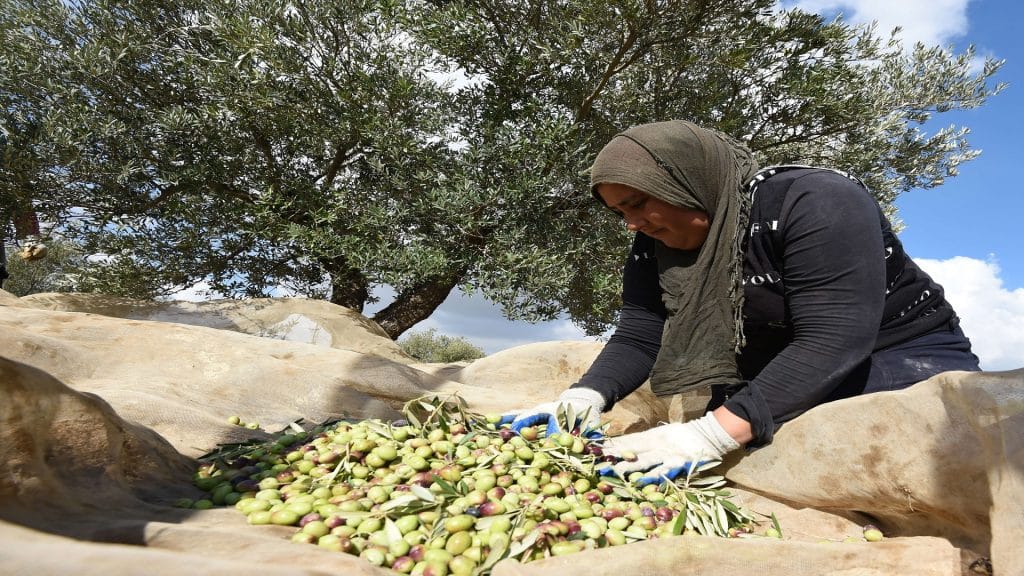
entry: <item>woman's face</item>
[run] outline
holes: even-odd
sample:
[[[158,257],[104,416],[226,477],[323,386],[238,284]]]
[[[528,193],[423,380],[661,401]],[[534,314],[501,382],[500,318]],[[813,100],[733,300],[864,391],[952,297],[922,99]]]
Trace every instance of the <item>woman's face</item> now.
[[[629,186],[613,183],[603,183],[598,185],[597,192],[608,207],[621,215],[630,231],[641,232],[660,241],[669,247],[684,250],[695,250],[701,247],[707,238],[709,226],[709,217],[706,212],[679,207],[665,202]]]

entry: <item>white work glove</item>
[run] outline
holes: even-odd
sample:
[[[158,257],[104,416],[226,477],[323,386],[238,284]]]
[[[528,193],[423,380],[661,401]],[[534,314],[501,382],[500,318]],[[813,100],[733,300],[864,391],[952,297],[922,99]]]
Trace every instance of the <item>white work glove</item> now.
[[[603,448],[604,455],[619,458],[630,456],[631,460],[623,460],[603,469],[602,473],[607,474],[612,472],[624,478],[631,472],[646,471],[643,477],[635,483],[642,485],[674,479],[679,474],[686,474],[694,467],[704,462],[721,460],[722,456],[741,447],[722,427],[712,413],[708,412],[703,417],[684,423],[665,424],[645,431],[606,439]]]
[[[508,413],[503,416],[501,423],[511,423],[511,428],[517,432],[525,427],[532,426],[545,425],[548,436],[560,431],[557,414],[561,411],[568,412],[570,408],[578,427],[584,433],[594,430],[600,425],[600,416],[604,408],[605,402],[603,397],[599,392],[588,388],[577,387],[567,389],[560,395],[557,401],[544,403],[528,409]]]

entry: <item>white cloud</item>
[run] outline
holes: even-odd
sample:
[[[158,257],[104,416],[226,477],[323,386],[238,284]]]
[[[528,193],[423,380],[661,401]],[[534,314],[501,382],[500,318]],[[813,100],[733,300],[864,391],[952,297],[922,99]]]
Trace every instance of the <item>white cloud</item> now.
[[[225,298],[224,295],[211,289],[209,283],[202,281],[159,300],[199,302]]]
[[[986,261],[958,256],[944,260],[914,259],[917,263],[945,289],[947,298],[960,316],[963,329],[971,341],[974,352],[980,358],[982,368],[989,371],[1014,369],[1024,367],[1024,287],[1009,291],[1003,285],[998,264],[993,260]]]
[[[893,28],[899,27],[903,29],[900,35],[908,49],[916,42],[921,42],[927,46],[939,45],[946,46],[954,39],[965,34],[968,28],[967,7],[969,0],[788,0],[781,3],[784,8],[799,8],[807,12],[831,15],[840,12],[848,22],[857,24],[877,22],[879,35],[886,37]]]
[[[562,319],[532,324],[525,322],[513,322],[504,318],[499,307],[489,302],[479,294],[469,296],[456,291],[427,319],[413,326],[408,332],[418,332],[435,328],[438,333],[466,339],[489,355],[508,348],[536,342],[563,340],[597,340],[588,336],[568,320]]]

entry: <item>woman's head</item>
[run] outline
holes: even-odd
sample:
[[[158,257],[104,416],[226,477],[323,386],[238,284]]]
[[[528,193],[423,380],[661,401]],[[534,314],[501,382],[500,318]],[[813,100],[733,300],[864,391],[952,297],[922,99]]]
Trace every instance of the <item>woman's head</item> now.
[[[695,250],[701,247],[707,238],[709,226],[709,216],[705,211],[679,207],[627,185],[615,183],[601,183],[596,186],[596,193],[605,205],[615,212],[621,215],[629,230],[635,232],[641,232],[661,242],[669,247],[682,250]]]
[[[622,214],[631,230],[647,233],[656,231],[664,235],[649,234],[670,247],[691,250],[701,245],[707,234],[707,226],[755,172],[756,164],[749,150],[741,144],[717,132],[683,121],[669,121],[637,126],[618,134],[599,153],[591,169],[592,192],[606,205]],[[693,241],[699,235],[702,240],[694,246]],[[637,210],[642,206],[646,211]]]
[[[668,312],[660,352],[651,375],[652,387],[658,395],[676,393],[697,384],[737,382],[736,355],[743,345],[743,234],[749,218],[750,198],[745,186],[756,174],[757,165],[748,148],[722,134],[680,120],[636,126],[619,134],[601,150],[591,169],[592,192],[609,207],[623,215],[629,228],[652,236],[656,241],[655,254],[662,297]]]

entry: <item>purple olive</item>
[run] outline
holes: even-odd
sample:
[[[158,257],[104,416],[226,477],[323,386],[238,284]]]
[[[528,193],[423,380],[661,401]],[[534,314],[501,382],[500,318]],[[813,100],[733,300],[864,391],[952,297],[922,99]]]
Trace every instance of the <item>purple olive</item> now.
[[[332,529],[345,524],[346,520],[342,517],[338,515],[332,515],[327,517],[324,521],[327,526]]]
[[[322,518],[319,513],[314,512],[310,512],[300,518],[298,526],[303,527],[310,522],[322,520]]]
[[[408,553],[408,555],[414,562],[418,562],[422,561],[427,549],[423,544],[418,544],[411,547]]]
[[[245,479],[236,484],[235,489],[236,491],[241,493],[250,492],[255,492],[259,491],[259,486],[257,482],[251,479]]]
[[[670,507],[665,506],[658,508],[655,512],[655,516],[658,521],[663,522],[667,522],[671,520],[675,515],[674,511]]]
[[[391,569],[396,572],[407,574],[411,572],[416,563],[417,562],[407,555],[396,558],[392,564]]]

